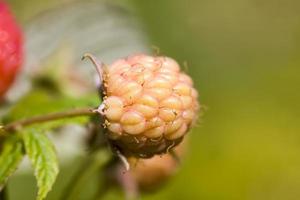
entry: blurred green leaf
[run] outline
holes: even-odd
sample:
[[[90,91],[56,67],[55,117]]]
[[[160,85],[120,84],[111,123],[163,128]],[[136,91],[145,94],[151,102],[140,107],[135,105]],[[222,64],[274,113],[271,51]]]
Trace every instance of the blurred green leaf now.
[[[41,90],[36,90],[31,92],[16,103],[9,113],[4,119],[5,122],[15,120],[22,118],[32,117],[30,116],[45,114],[51,112],[63,111],[66,110],[86,106],[86,107],[91,106],[91,107],[99,105],[99,98],[95,95],[83,98],[72,98],[54,94],[46,90],[39,89]]]
[[[20,139],[15,136],[9,136],[9,137],[5,139],[4,143],[2,145],[2,149],[0,157],[0,187],[1,189],[4,185],[9,176],[14,173],[21,161],[23,157],[22,147],[22,143]]]
[[[59,171],[58,166],[58,162],[56,152],[54,147],[51,141],[47,138],[45,134],[39,132],[35,129],[31,129],[23,133],[23,138],[26,152],[30,159],[32,163],[35,172],[35,176],[37,180],[38,190],[37,200],[45,199],[47,193],[51,190]]]
[[[40,89],[33,91],[19,101],[15,104],[7,115],[3,119],[4,124],[8,123],[12,121],[23,119],[39,115],[49,114],[49,113],[66,111],[72,109],[87,107],[96,107],[100,104],[99,102],[99,98],[95,95],[83,98],[72,98],[50,93],[49,91]],[[43,128],[47,129],[54,128],[64,125],[67,123],[85,124],[90,119],[86,116],[81,116],[79,117],[69,118],[58,120],[48,123],[43,123]]]
[[[70,182],[67,188],[65,189],[61,199],[65,200],[69,200],[82,199],[83,197],[87,198],[87,196],[94,196],[103,195],[98,192],[103,192],[101,186],[98,186],[100,178],[99,173],[102,169],[111,159],[112,154],[111,154],[110,150],[106,149],[98,149],[87,155],[86,156],[81,163],[81,165],[79,169],[74,176]],[[91,188],[94,187],[90,184],[94,184],[96,183],[92,181],[94,176],[95,177],[97,178],[97,182],[96,180],[97,186],[96,191],[92,191]]]

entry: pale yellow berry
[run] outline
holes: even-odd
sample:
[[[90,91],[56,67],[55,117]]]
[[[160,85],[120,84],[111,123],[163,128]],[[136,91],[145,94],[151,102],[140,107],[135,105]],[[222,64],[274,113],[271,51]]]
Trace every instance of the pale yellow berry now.
[[[179,95],[183,95],[187,96],[191,94],[191,88],[188,84],[184,83],[181,82],[181,83],[176,84],[173,89],[175,93]]]
[[[141,85],[140,85],[134,81],[127,81],[129,82],[124,82],[124,84],[123,85],[119,85],[118,88],[117,94],[122,95],[123,95],[138,89],[138,91],[140,87],[141,89]]]
[[[128,91],[123,93],[122,96],[127,104],[133,104],[137,98],[138,99],[142,94],[142,86],[138,85],[136,88],[132,88],[132,89]]]
[[[104,110],[105,115],[109,120],[114,121],[118,121],[121,117],[123,114],[123,102],[119,97],[113,96],[109,96],[104,102],[105,108],[105,112]]]
[[[133,65],[140,64],[144,67],[151,70],[154,70],[158,67],[153,63],[155,63],[155,59],[154,57],[141,54],[137,54],[139,55],[136,55],[128,57],[127,61],[131,64]]]
[[[108,129],[113,132],[120,133],[121,135],[122,131],[122,128],[120,124],[121,123],[111,123],[108,125]]]
[[[195,99],[199,98],[198,97],[198,94],[197,89],[196,91],[193,87],[192,90],[191,96]]]
[[[171,74],[165,73],[161,73],[156,75],[158,76],[156,77],[160,77],[165,79],[168,80],[168,81],[172,86],[176,84],[178,80],[178,76],[176,74],[175,76]]]
[[[172,76],[178,76],[178,73],[174,71],[170,70],[172,69],[163,68],[159,68],[157,71],[158,74],[164,74]]]
[[[157,77],[159,78],[155,78],[145,85],[146,88],[167,88],[167,89],[171,88],[171,84],[170,83],[167,79],[161,78]]]
[[[189,110],[185,110],[182,114],[182,117],[189,123],[191,123],[195,117],[195,112],[191,109],[187,109]]]
[[[157,109],[159,105],[158,100],[154,97],[150,95],[146,94],[145,94],[142,96],[138,99],[137,99],[136,103],[152,107],[152,108],[156,108]]]
[[[170,134],[165,135],[166,139],[171,140],[175,140],[173,139],[179,138],[185,135],[185,134],[187,130],[187,125],[183,123],[179,129],[174,132],[173,132]]]
[[[160,103],[160,107],[163,108],[169,108],[175,110],[181,110],[183,105],[181,100],[177,97],[175,96],[171,96],[165,99]]]
[[[161,126],[162,126],[166,123],[159,117],[153,117],[155,118],[151,118],[150,120],[147,120],[146,128],[149,129],[155,128]]]
[[[180,68],[177,62],[171,58],[167,57],[162,57],[162,64],[164,68],[169,69],[175,72],[177,72],[181,69]]]
[[[175,120],[175,119],[178,115],[178,112],[180,112],[173,109],[167,108],[160,108],[159,111],[159,117],[165,121],[168,122]]]
[[[129,111],[125,113],[124,113],[120,121],[122,124],[127,125],[134,125],[139,123],[143,121],[144,121],[144,117],[139,113],[135,111]]]
[[[193,85],[193,82],[191,78],[187,75],[183,73],[182,72],[179,76],[179,80],[188,84],[191,86]]]
[[[160,101],[161,100],[167,97],[172,94],[172,92],[171,88],[151,88],[144,91],[146,92],[146,93],[154,97],[158,100]]]
[[[164,134],[166,135],[170,135],[172,133],[176,131],[181,127],[184,122],[184,121],[181,117],[173,121],[166,124],[165,129],[165,130]]]
[[[104,115],[106,121],[105,125],[107,129],[108,137],[124,152],[139,157],[150,157],[156,154],[163,153],[180,143],[186,133],[195,120],[198,112],[199,106],[197,101],[198,95],[197,91],[193,88],[193,82],[191,78],[180,70],[178,63],[173,59],[166,57],[154,57],[140,54],[123,59],[118,60],[105,70],[104,87],[107,97],[104,102],[105,106]]]
[[[191,96],[181,96],[180,98],[183,105],[183,108],[186,109],[190,108],[193,104],[193,100]]]
[[[106,66],[106,70],[107,70],[109,74],[113,74],[118,73],[121,68],[130,68],[130,66],[126,60],[122,59],[118,59],[120,60],[116,60],[111,66],[107,67]]]
[[[106,82],[105,85],[107,87],[107,91],[108,95],[117,95],[118,90],[119,92],[120,85],[125,85],[126,81],[124,78],[119,75],[115,74],[117,75],[112,75],[112,77],[108,78],[107,84]]]
[[[126,124],[122,126],[126,133],[130,134],[135,135],[139,134],[145,131],[146,125],[145,121],[143,121],[136,124],[132,125],[126,125]]]
[[[164,130],[164,126],[160,126],[147,130],[144,134],[144,135],[150,138],[158,138],[162,136],[164,132],[165,128]]]
[[[108,129],[110,132],[109,137],[114,140],[120,138],[122,134],[122,130],[123,132],[121,125],[118,123],[111,123],[108,125]]]
[[[143,72],[137,75],[136,76],[135,78],[137,83],[140,83],[138,84],[143,85],[148,82],[152,79],[154,75],[153,76],[153,72],[148,69],[145,69]]]
[[[133,109],[141,113],[144,117],[149,119],[150,118],[155,117],[153,116],[157,115],[158,111],[159,110],[155,107],[148,106],[143,104],[136,104],[132,106]]]

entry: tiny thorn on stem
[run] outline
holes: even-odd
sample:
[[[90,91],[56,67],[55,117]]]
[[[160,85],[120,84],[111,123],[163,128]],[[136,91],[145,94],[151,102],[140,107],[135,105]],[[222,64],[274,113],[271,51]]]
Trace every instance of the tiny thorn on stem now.
[[[104,78],[104,74],[103,69],[104,64],[98,60],[95,56],[90,53],[86,53],[83,55],[81,60],[83,60],[87,58],[91,60],[91,61],[95,67],[97,71],[98,75],[100,79],[100,83],[102,84]]]

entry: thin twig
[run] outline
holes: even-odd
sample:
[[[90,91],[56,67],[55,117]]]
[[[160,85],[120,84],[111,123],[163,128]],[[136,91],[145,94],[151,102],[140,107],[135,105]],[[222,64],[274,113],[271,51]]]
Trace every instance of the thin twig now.
[[[0,128],[1,129],[7,132],[13,132],[18,130],[19,129],[29,125],[57,120],[65,118],[70,118],[74,117],[83,116],[93,115],[97,113],[94,108],[78,108],[80,109],[75,109],[62,112],[51,113],[43,115],[31,117],[32,118],[23,119],[16,121],[10,123],[1,127]]]

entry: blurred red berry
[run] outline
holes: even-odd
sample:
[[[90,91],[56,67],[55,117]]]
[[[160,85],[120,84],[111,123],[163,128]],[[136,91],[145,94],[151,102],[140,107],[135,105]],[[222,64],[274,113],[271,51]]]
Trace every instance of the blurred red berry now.
[[[0,0],[0,99],[10,87],[14,80],[21,67],[23,59],[23,40],[22,33],[20,28],[16,22],[14,17],[7,4]]]

